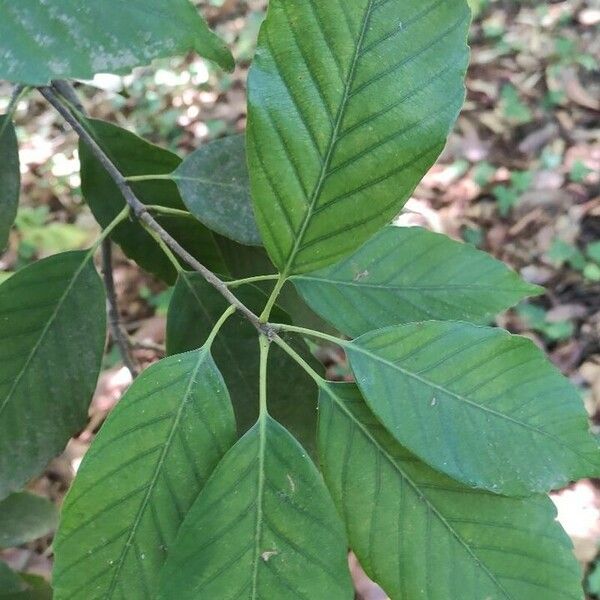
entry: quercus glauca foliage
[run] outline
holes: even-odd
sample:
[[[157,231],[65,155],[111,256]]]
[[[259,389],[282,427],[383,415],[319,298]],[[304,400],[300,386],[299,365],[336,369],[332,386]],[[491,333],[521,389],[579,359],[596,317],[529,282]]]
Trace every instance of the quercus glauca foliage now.
[[[120,6],[119,19],[98,2],[76,8],[67,0],[34,3],[0,0],[0,78],[37,88],[79,136],[83,195],[103,233],[89,250],[57,254],[21,269],[0,286],[0,541],[0,545],[22,543],[50,531],[57,516],[48,504],[21,491],[84,425],[106,343],[105,292],[93,260],[100,244],[110,240],[141,267],[174,286],[167,319],[167,356],[139,375],[99,431],[64,502],[54,545],[54,598],[201,599],[354,598],[346,554],[351,548],[370,577],[394,600],[582,599],[579,568],[546,494],[575,479],[598,475],[599,455],[577,392],[530,341],[490,325],[494,315],[541,291],[486,253],[422,229],[389,225],[443,148],[463,102],[470,14],[465,0],[270,0],[248,79],[247,132],[203,145],[183,159],[121,128],[86,116],[67,81],[105,72],[123,73],[158,58],[194,51],[225,69],[233,69],[233,56],[188,0],[131,1]],[[17,209],[19,181],[18,149],[12,119],[20,86],[0,122],[0,243],[4,246]],[[329,382],[311,351],[315,343],[335,344],[346,353],[355,383]],[[33,592],[36,584],[0,564],[0,579],[7,591]],[[29,529],[14,527],[23,513],[37,516]],[[23,35],[23,22],[36,35]]]

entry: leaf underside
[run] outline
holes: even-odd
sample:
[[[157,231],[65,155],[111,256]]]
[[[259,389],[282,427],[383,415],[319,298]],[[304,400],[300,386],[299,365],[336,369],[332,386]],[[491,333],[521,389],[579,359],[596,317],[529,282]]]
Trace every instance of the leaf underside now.
[[[67,442],[86,422],[88,405],[95,387],[102,360],[106,325],[104,288],[86,252],[67,252],[41,260],[19,271],[0,286],[0,337],[5,343],[0,344],[0,499],[19,489],[63,449]]]
[[[248,77],[248,121],[247,144],[252,193],[257,221],[267,250],[280,271],[289,274],[311,271],[334,263],[354,250],[396,215],[443,148],[464,99],[463,81],[468,59],[466,40],[470,17],[465,0],[404,0],[306,1],[272,0],[260,32],[257,52]]]
[[[503,263],[468,245],[456,242],[445,236],[416,227],[405,228],[389,226],[369,240],[357,251],[336,265],[314,272],[292,277],[294,284],[311,308],[345,334],[354,337],[375,329],[391,325],[432,319],[441,320],[460,320],[484,323],[497,313],[512,306],[527,296],[539,293],[541,288],[526,283]]]
[[[468,323],[431,321],[385,328],[361,336],[348,345],[347,353],[358,384],[370,408],[395,439],[428,464],[467,485],[509,495],[526,495],[558,488],[572,480],[598,474],[600,465],[598,445],[589,432],[586,415],[577,391],[547,360],[539,349],[529,340],[495,328],[479,327]]]
[[[250,196],[244,137],[243,135],[235,135],[213,141],[201,147],[185,158],[172,176],[178,187],[183,201],[191,213],[212,230],[242,244],[258,246],[262,245],[254,215]]]
[[[184,516],[218,462],[235,441],[235,422],[226,387],[206,347],[196,351],[167,358],[154,364],[137,379],[113,411],[86,455],[74,483],[65,500],[62,519],[54,545],[56,559],[53,577],[57,600],[75,599],[151,598],[157,576]]]
[[[159,599],[164,600],[205,598],[263,600],[288,597],[342,599],[349,600],[353,597],[346,557],[346,541],[340,521],[320,475],[304,451],[286,430],[268,416],[256,424],[227,454],[188,513],[161,575]]]
[[[11,0],[0,0],[0,78],[32,85],[44,85],[55,79],[75,78],[90,79],[97,73],[127,73],[134,67],[148,64],[156,58],[178,55],[193,50],[229,70],[233,70],[233,58],[224,43],[210,31],[202,18],[188,0],[129,0],[118,4],[114,10],[108,10],[104,2],[93,2],[74,4],[72,0],[59,0],[32,2],[15,2]]]
[[[9,116],[5,115],[0,115],[0,170],[0,252],[6,247],[10,230],[17,213],[20,187],[20,175],[18,145],[14,126]]]
[[[324,476],[340,511],[344,516],[351,546],[369,576],[379,583],[391,598],[405,599],[438,600],[465,598],[484,598],[503,600],[581,600],[580,569],[573,554],[570,540],[555,521],[556,512],[549,498],[537,497],[523,499],[509,498],[466,487],[436,472],[414,457],[393,440],[370,412],[353,384],[333,384],[323,390],[320,397],[319,446]]]
[[[106,153],[125,176],[169,174],[181,164],[180,158],[169,151],[152,144],[125,129],[100,120],[87,120],[90,131]],[[79,145],[81,164],[82,191],[86,201],[100,225],[107,227],[125,206],[125,201],[115,183],[92,154],[85,143]],[[134,260],[143,268],[170,284],[174,283],[177,273],[163,251],[147,231],[137,222],[130,220],[119,225],[110,236],[121,247],[126,255]],[[191,217],[156,216],[157,221],[187,250],[209,268],[217,272],[223,272],[224,265],[212,233],[203,225]],[[186,211],[174,181],[166,180],[131,183],[131,187],[141,201],[149,205],[159,205]]]
[[[213,353],[215,360],[225,379],[235,409],[237,422],[240,433],[246,432],[255,422],[258,416],[259,368],[259,358],[256,329],[241,315],[232,315],[223,326],[213,344]],[[273,346],[270,353],[267,378],[270,413],[294,434],[312,453],[315,448],[317,393],[312,379],[279,347]],[[186,351],[202,346],[216,322],[227,307],[227,302],[200,274],[184,272],[180,274],[169,306],[167,321],[167,353],[172,354]],[[253,286],[243,286],[235,290],[236,296],[258,315],[267,301],[267,294]],[[322,367],[310,354],[302,340],[288,340],[316,371],[322,371]],[[272,312],[272,321],[288,323],[290,318],[277,305]]]

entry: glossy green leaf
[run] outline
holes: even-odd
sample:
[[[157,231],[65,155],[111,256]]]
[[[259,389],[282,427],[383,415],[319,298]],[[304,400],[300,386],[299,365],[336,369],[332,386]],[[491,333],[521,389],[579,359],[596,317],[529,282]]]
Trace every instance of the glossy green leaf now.
[[[464,78],[468,57],[466,39],[470,18],[466,0],[368,0],[316,2],[312,1],[272,0],[260,33],[257,52],[248,79],[248,125],[247,142],[251,184],[255,212],[264,243],[275,265],[286,274],[312,271],[336,262],[359,246],[396,215],[443,148],[464,99]]]
[[[67,442],[86,422],[88,407],[100,369],[104,345],[106,324],[104,288],[87,252],[76,251],[59,254],[37,262],[17,272],[0,286],[0,377],[0,499],[19,489],[32,477],[40,472],[50,459],[62,451]]]
[[[256,330],[243,316],[235,314],[224,324],[213,344],[214,357],[226,381],[232,400],[240,433],[247,431],[255,422],[258,416],[259,370],[259,356]],[[315,448],[317,392],[312,380],[280,347],[273,347],[270,354],[268,369],[268,380],[271,413],[288,428],[311,452]],[[187,351],[202,345],[218,319],[227,307],[227,303],[221,295],[198,274],[185,272],[180,274],[169,307],[167,322],[167,352],[171,354]],[[235,290],[236,294],[250,309],[260,314],[269,296],[255,286],[243,286]],[[302,341],[289,340],[300,354],[318,371],[322,369]],[[273,321],[288,323],[290,318],[276,306],[272,313]]]
[[[18,492],[10,495],[0,502],[0,547],[8,547],[17,546],[44,536],[53,531],[57,524],[58,514],[56,507],[51,502],[44,498],[27,492]]]
[[[346,559],[346,541],[341,523],[319,473],[302,448],[286,430],[269,417],[263,417],[227,454],[188,513],[162,572],[158,596],[160,600],[209,598],[251,600],[263,599],[304,598],[350,599],[354,597]]]
[[[0,252],[7,246],[9,232],[17,213],[20,187],[20,174],[17,138],[13,124],[9,116],[0,114],[0,232]]]
[[[600,474],[600,449],[588,430],[586,414],[577,390],[550,364],[539,349],[529,340],[502,330],[463,323],[430,321],[386,328],[363,335],[347,346],[348,358],[367,404],[396,440],[431,466],[468,485],[510,495],[526,495],[537,492],[547,492],[572,480]]]
[[[96,2],[74,5],[72,0],[31,1],[19,2],[0,0],[0,78],[35,85],[48,84],[51,80],[69,78],[90,79],[97,73],[128,73],[133,67],[149,64],[153,59],[184,54],[193,50],[231,71],[234,65],[232,55],[224,44],[208,27],[189,0],[128,0],[109,10],[103,2]]]
[[[351,546],[367,573],[384,588],[391,598],[418,600],[480,599],[525,600],[582,600],[581,573],[572,551],[571,541],[555,521],[556,511],[548,498],[538,497],[524,499],[508,498],[463,486],[429,468],[396,443],[370,412],[353,384],[334,384],[322,390],[320,398],[319,447],[324,477],[338,507],[344,516]]]
[[[370,240],[356,252],[335,265],[316,272],[295,276],[292,280],[302,296],[315,311],[345,334],[354,337],[375,329],[390,325],[430,319],[472,321],[485,324],[495,314],[517,303],[526,296],[539,293],[541,288],[526,283],[501,262],[469,245],[456,242],[443,235],[430,232],[420,228],[402,228],[389,226]]]
[[[74,483],[65,501],[59,530],[54,544],[55,556],[54,584],[56,600],[72,598],[121,598],[144,599],[153,597],[158,571],[185,515],[217,463],[235,441],[235,422],[227,390],[208,347],[196,351],[167,358],[153,365],[136,380],[112,413],[85,457]]]
[[[89,120],[89,125],[95,138],[125,176],[169,174],[180,165],[181,161],[176,155],[147,141],[124,129],[100,120]],[[107,226],[124,207],[125,202],[119,190],[99,162],[93,157],[85,144],[80,143],[81,173],[83,194],[95,217],[103,227]],[[145,269],[168,283],[174,283],[177,274],[173,266],[162,250],[146,230],[136,222],[130,220],[119,225],[111,235],[112,239],[119,244],[125,253]],[[187,250],[213,271],[223,272],[224,264],[211,232],[193,217],[156,216],[163,227]],[[132,187],[140,200],[149,205],[159,205],[186,211],[174,181],[168,180],[154,180],[132,183]]]
[[[183,201],[191,213],[209,228],[241,244],[258,245],[262,244],[255,220],[250,196],[244,139],[244,135],[234,135],[213,142],[198,149],[186,158],[172,175],[179,189]]]

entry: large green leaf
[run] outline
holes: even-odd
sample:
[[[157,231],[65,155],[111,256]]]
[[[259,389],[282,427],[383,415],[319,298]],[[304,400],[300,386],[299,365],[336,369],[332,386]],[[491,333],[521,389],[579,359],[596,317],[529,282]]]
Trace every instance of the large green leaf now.
[[[325,598],[332,600],[354,598],[346,558],[346,542],[341,523],[319,473],[302,448],[286,430],[269,417],[263,417],[226,455],[188,513],[162,572],[159,596],[160,600],[195,600],[199,598],[265,600],[295,597],[308,599]]]
[[[124,598],[144,600],[153,596],[158,571],[184,517],[215,466],[235,440],[235,422],[227,390],[208,347],[196,351],[167,358],[150,367],[134,383],[112,413],[85,457],[63,507],[62,519],[54,546],[56,559],[54,572],[55,598],[59,600],[70,598]]]
[[[334,384],[323,389],[320,398],[319,446],[325,480],[345,520],[351,546],[369,575],[383,587],[391,598],[433,600],[462,599],[551,600],[582,599],[580,570],[572,552],[570,540],[555,521],[556,511],[548,498],[538,497],[523,499],[508,498],[467,488],[436,472],[410,454],[391,438],[366,407],[356,387],[351,384]]]
[[[355,249],[395,216],[443,148],[447,136],[464,100],[463,80],[468,58],[466,39],[470,19],[466,0],[366,0],[317,2],[313,1],[272,0],[260,33],[257,52],[248,79],[248,155],[252,193],[258,224],[266,247],[275,264],[285,274],[307,272],[332,264]]]
[[[389,226],[371,239],[355,253],[333,266],[311,273],[293,277],[294,284],[311,307],[340,331],[352,337],[389,325],[431,319],[473,321],[483,323],[495,314],[515,304],[526,296],[539,293],[541,288],[526,283],[501,262],[469,245],[453,241],[445,236],[417,228],[403,228]]]
[[[12,494],[0,502],[0,547],[13,547],[37,539],[53,531],[57,523],[58,513],[54,504],[42,497],[25,492],[20,492]]]
[[[63,449],[67,442],[86,422],[87,410],[101,366],[106,326],[104,289],[87,252],[76,251],[59,254],[37,262],[18,272],[0,286],[0,425],[0,499],[21,487]]]
[[[242,244],[261,245],[261,240],[255,220],[250,196],[244,139],[244,135],[234,135],[213,142],[198,149],[186,158],[172,175],[178,187],[184,202],[190,212],[210,229]]]
[[[235,314],[224,324],[213,344],[214,357],[227,383],[236,414],[239,431],[244,434],[257,420],[259,401],[259,356],[256,330],[243,316]],[[317,409],[317,391],[311,378],[281,348],[273,347],[270,354],[267,379],[269,390],[271,413],[297,436],[307,448],[313,451],[315,447]],[[184,272],[179,277],[169,307],[167,322],[167,352],[171,354],[187,351],[202,345],[218,319],[227,307],[227,302],[200,274]],[[261,312],[268,298],[267,294],[253,286],[243,286],[234,291],[249,308],[257,313]],[[295,344],[296,350],[317,370],[323,370],[310,354],[304,342]],[[274,320],[286,323],[290,318],[276,306],[272,313]]]
[[[181,161],[175,154],[152,144],[132,133],[109,123],[98,120],[89,120],[89,126],[95,138],[125,176],[169,174],[180,165]],[[99,162],[93,156],[82,141],[80,148],[82,186],[83,194],[95,217],[103,227],[107,226],[125,206],[125,202],[118,188]],[[133,221],[127,221],[119,225],[111,235],[112,239],[120,245],[126,254],[144,268],[170,284],[176,280],[176,271],[157,243],[141,225]],[[193,217],[156,216],[162,226],[187,250],[212,270],[222,273],[224,264],[211,232]],[[166,179],[133,183],[132,187],[141,201],[149,205],[158,205],[181,210],[186,210],[174,182]]]
[[[0,115],[0,170],[0,253],[7,245],[9,232],[17,213],[20,187],[20,174],[17,138],[13,124],[9,116],[5,115]]]
[[[365,334],[346,346],[349,361],[367,403],[394,438],[431,466],[466,484],[509,495],[526,495],[532,492],[545,492],[563,485],[571,480],[600,473],[600,451],[588,429],[586,414],[577,390],[550,364],[539,349],[529,340],[502,330],[463,323],[434,321],[391,327]]]
[[[224,43],[208,29],[207,25],[188,0],[129,0],[112,7],[106,2],[73,3],[73,0],[27,1],[0,0],[0,78],[35,85],[45,85],[53,79],[73,78],[90,79],[97,73],[128,73],[133,67],[149,64],[153,59],[183,54],[193,50],[229,70],[233,70],[233,58]]]

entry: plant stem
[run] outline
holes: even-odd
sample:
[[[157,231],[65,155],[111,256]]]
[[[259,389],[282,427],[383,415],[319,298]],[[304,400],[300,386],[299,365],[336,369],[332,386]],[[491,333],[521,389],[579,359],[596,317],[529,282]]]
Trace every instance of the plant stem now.
[[[173,251],[195,270],[199,272],[221,295],[253,324],[259,332],[271,337],[274,333],[268,324],[264,323],[228,289],[225,283],[181,246],[152,216],[145,205],[138,199],[125,178],[93,137],[79,120],[61,101],[52,88],[48,87],[39,87],[39,91],[46,99],[73,128],[114,181],[136,218],[156,232],[169,248]]]
[[[297,364],[303,368],[306,372],[315,382],[319,387],[323,386],[327,381],[319,375],[295,350],[280,337],[276,336],[273,340],[275,344],[276,344],[286,352]]]
[[[177,272],[180,273],[184,271],[184,270],[179,261],[171,250],[166,244],[158,233],[144,223],[144,227],[149,234],[156,242],[160,247],[163,252],[167,257]]]
[[[109,327],[113,340],[121,355],[124,365],[130,372],[134,379],[139,373],[131,355],[129,346],[126,335],[122,330],[118,305],[114,282],[112,266],[112,248],[110,239],[106,238],[102,242],[102,271],[107,297],[107,312]]]
[[[5,121],[0,129],[0,137],[2,137],[9,123],[11,122],[20,100],[30,89],[29,87],[21,85],[17,85],[13,91],[11,98],[7,107],[6,112],[3,116],[5,117]]]
[[[259,418],[265,417],[268,413],[267,406],[267,373],[268,355],[270,347],[269,340],[264,336],[260,336],[259,339],[260,357],[259,374]]]
[[[124,177],[124,180],[128,182],[140,182],[144,181],[165,180],[171,180],[172,178],[170,174],[149,174],[145,175],[141,175],[131,176]]]
[[[234,288],[245,284],[249,284],[257,282],[277,280],[280,276],[276,274],[270,275],[264,275],[254,276],[236,280],[230,281],[225,283],[228,287],[232,287]]]
[[[277,282],[271,294],[268,299],[267,303],[264,309],[259,318],[261,323],[267,323],[270,316],[271,311],[286,281],[286,277],[282,274],[280,274],[277,279]]]
[[[125,220],[126,220],[130,212],[130,208],[127,204],[106,228],[102,231],[100,235],[96,240],[93,245],[88,252],[88,258],[92,257],[100,246],[109,236],[118,225]]]
[[[285,324],[273,323],[272,326],[277,330],[287,331],[301,334],[306,336],[319,338],[343,347],[348,346],[350,342],[341,338],[318,331],[302,327]]]
[[[177,209],[158,205],[147,205],[146,208],[150,211],[158,213],[162,215],[166,215],[170,216],[195,219],[195,217],[188,212],[184,210]]]
[[[229,306],[226,310],[221,316],[216,323],[208,337],[205,344],[205,347],[210,348],[212,345],[218,333],[223,325],[226,321],[237,309],[233,306]]]

